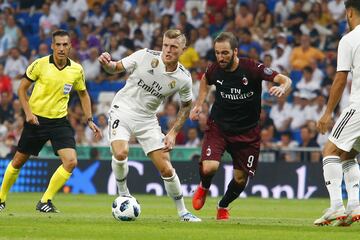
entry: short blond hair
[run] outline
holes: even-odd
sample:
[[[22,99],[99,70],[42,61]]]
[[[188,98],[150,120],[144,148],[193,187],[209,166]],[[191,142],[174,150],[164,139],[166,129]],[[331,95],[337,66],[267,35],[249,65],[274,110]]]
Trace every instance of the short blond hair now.
[[[184,48],[186,45],[186,43],[187,41],[185,36],[180,30],[176,29],[171,29],[167,30],[164,34],[164,37],[166,37],[170,39],[179,39],[180,43]]]

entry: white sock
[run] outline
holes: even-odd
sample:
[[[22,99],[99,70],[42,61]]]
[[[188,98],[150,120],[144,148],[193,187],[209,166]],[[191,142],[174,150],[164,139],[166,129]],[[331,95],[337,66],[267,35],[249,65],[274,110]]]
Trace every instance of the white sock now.
[[[126,180],[129,171],[128,162],[127,163],[128,158],[127,158],[124,160],[118,161],[113,155],[112,157],[112,161],[111,165],[115,176],[118,190],[119,195],[130,195],[129,191],[127,187],[127,178]]]
[[[182,192],[181,188],[180,181],[175,171],[174,170],[173,176],[166,178],[168,177],[162,177],[162,178],[164,181],[165,188],[167,192],[167,193],[175,202],[179,217],[180,216],[181,216],[188,212],[185,206]]]
[[[333,209],[337,209],[342,206],[343,206],[342,193],[341,185],[342,183],[342,178],[343,174],[341,162],[339,157],[337,156],[328,156],[324,158],[323,159],[323,172],[325,183],[326,186],[329,193],[331,205],[332,210]]]
[[[344,174],[344,178],[346,186],[346,188],[348,196],[347,209],[353,209],[359,206],[359,188],[360,174],[359,165],[355,159],[350,159],[352,160],[347,160],[342,162],[342,166]]]

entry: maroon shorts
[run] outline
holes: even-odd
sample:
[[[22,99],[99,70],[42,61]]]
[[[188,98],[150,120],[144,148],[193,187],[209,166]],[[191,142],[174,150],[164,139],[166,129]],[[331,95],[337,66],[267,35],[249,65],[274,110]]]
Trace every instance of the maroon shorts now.
[[[233,166],[235,169],[244,170],[251,176],[254,176],[257,167],[259,154],[260,150],[260,127],[258,126],[252,128],[241,134],[236,135],[223,132],[220,128],[213,120],[209,119],[207,123],[208,128],[205,133],[202,146],[202,150],[201,161],[208,160],[215,160],[220,162],[222,156],[225,150],[231,155],[233,162]]]

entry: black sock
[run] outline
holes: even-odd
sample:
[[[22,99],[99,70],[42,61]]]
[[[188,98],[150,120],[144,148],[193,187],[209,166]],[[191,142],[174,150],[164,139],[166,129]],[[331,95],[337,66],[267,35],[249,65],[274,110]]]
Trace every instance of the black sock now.
[[[226,192],[222,199],[221,199],[219,203],[219,207],[224,208],[228,207],[229,204],[237,198],[238,198],[241,193],[244,189],[246,185],[246,181],[244,184],[237,184],[233,178],[228,185],[227,191]]]
[[[201,184],[202,187],[206,189],[209,189],[211,184],[212,178],[215,176],[213,175],[205,175],[202,170],[202,165],[200,165],[199,169]]]

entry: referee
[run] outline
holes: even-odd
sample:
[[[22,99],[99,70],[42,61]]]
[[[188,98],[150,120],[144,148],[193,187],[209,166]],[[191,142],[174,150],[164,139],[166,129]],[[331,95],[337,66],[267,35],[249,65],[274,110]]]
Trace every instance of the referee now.
[[[69,99],[69,94],[72,89],[78,92],[82,107],[89,126],[92,130],[97,138],[101,138],[102,134],[98,127],[93,123],[90,98],[86,89],[83,69],[81,65],[68,58],[70,52],[71,46],[69,33],[63,30],[56,30],[52,35],[52,46],[53,54],[36,60],[28,67],[19,87],[18,95],[26,116],[26,120],[22,134],[14,157],[7,167],[1,187],[0,196],[0,211],[4,209],[7,194],[19,175],[20,169],[25,163],[31,155],[37,156],[45,143],[50,140],[55,154],[60,157],[62,164],[55,172],[52,177],[46,191],[36,206],[36,210],[43,212],[59,212],[51,201],[56,193],[65,183],[70,177],[77,164],[77,158],[75,147],[74,131],[67,119],[67,107]],[[27,91],[34,82],[34,87],[30,97],[28,97]]]

